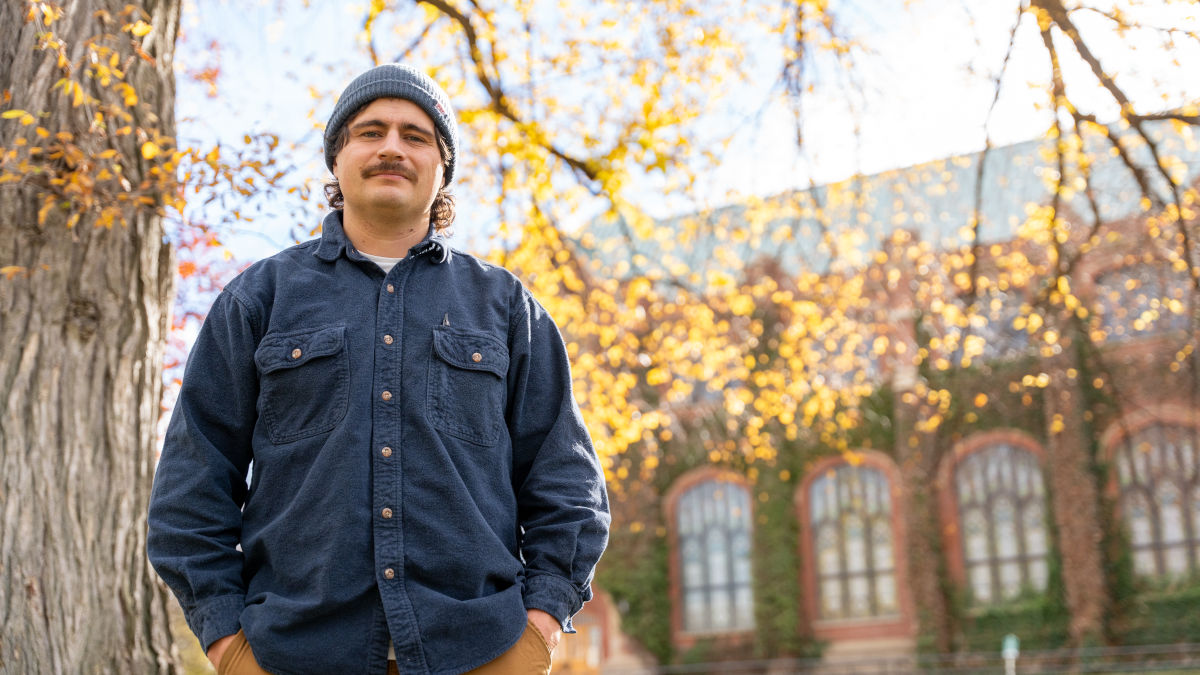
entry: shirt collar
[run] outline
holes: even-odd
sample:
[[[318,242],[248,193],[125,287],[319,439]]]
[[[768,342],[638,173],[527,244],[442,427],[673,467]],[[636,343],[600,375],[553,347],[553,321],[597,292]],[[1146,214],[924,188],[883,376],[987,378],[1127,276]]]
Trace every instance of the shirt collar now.
[[[343,210],[333,210],[323,218],[321,240],[313,255],[319,259],[329,262],[344,254],[348,257],[353,248],[343,229]],[[431,226],[424,239],[409,250],[408,256],[420,255],[428,252],[432,254],[430,260],[436,263],[445,263],[451,258],[451,249],[444,236]]]

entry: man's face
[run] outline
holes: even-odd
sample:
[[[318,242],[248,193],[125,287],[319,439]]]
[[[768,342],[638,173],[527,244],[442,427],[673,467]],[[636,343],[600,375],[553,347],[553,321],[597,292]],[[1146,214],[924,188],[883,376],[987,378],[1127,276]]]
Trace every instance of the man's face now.
[[[364,213],[384,211],[401,221],[423,215],[427,217],[433,200],[442,184],[444,170],[436,136],[436,127],[428,115],[416,104],[404,99],[384,98],[371,102],[347,122],[348,139],[335,158],[333,172],[338,180],[348,210]]]

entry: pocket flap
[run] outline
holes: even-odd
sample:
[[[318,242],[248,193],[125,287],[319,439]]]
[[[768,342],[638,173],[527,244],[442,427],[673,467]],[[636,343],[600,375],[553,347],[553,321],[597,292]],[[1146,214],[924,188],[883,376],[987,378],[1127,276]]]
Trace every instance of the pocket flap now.
[[[345,338],[345,326],[337,325],[279,334],[272,333],[263,338],[255,353],[255,361],[261,373],[269,373],[279,369],[299,366],[313,359],[335,354],[343,349]]]
[[[490,372],[502,378],[507,374],[509,358],[506,345],[495,337],[485,333],[454,330],[439,326],[434,329],[434,350],[440,358],[451,365],[461,369]]]

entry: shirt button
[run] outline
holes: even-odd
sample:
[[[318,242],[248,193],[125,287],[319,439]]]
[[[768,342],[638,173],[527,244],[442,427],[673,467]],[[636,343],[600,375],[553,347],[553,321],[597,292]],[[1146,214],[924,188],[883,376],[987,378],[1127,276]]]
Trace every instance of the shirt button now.
[[[385,335],[383,338],[384,343],[388,345],[389,345],[393,344],[394,340],[393,336],[389,335]]]
[[[473,361],[477,363],[481,361],[482,360],[482,356],[480,353],[476,352],[471,355],[472,362]]]
[[[291,356],[293,359],[297,359],[301,357],[302,353],[302,349],[296,348],[291,352]]]
[[[381,449],[381,455],[386,458],[389,458],[392,454],[392,448],[386,446]]]
[[[393,513],[391,509],[386,507],[381,510],[381,514],[384,519],[389,519],[392,517]]]
[[[388,293],[394,293],[394,285],[389,283],[388,285],[387,283],[386,289]]]
[[[383,573],[384,577],[390,580],[395,577],[395,571],[391,568],[386,568]]]
[[[390,391],[383,391],[381,395],[382,400],[385,401],[390,401],[392,397],[392,395]]]

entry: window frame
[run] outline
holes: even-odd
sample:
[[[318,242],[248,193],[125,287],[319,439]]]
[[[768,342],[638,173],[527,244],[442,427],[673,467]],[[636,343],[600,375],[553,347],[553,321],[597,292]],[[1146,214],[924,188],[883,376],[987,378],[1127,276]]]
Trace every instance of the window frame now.
[[[1127,535],[1130,525],[1125,519],[1125,505],[1122,492],[1118,465],[1120,452],[1126,448],[1130,438],[1156,426],[1176,427],[1191,430],[1197,444],[1193,478],[1197,495],[1196,500],[1200,502],[1200,410],[1194,410],[1183,406],[1161,405],[1137,411],[1119,419],[1110,426],[1100,440],[1110,467],[1107,493],[1114,506],[1114,516]],[[1154,575],[1143,575],[1134,570],[1134,575],[1140,579],[1169,584],[1190,578],[1200,573],[1200,519],[1192,523],[1192,538],[1182,540],[1189,570],[1178,576],[1164,570],[1166,549],[1170,546],[1162,541],[1161,530],[1151,545],[1158,570]],[[1132,559],[1136,552],[1131,536],[1128,551]],[[1186,519],[1188,509],[1185,503],[1181,508]]]
[[[890,503],[891,544],[893,559],[892,571],[896,586],[897,614],[881,617],[824,619],[820,615],[815,535],[810,518],[812,508],[810,497],[813,483],[827,472],[852,463],[845,455],[835,455],[818,460],[807,472],[793,495],[798,521],[801,586],[804,596],[802,606],[805,620],[816,639],[833,641],[915,636],[916,628],[907,559],[907,535],[904,519],[906,503],[899,469],[890,457],[878,451],[861,449],[849,453],[858,465],[881,472],[887,486]]]
[[[704,466],[687,472],[675,481],[666,494],[663,503],[668,539],[669,578],[671,605],[670,611],[672,638],[675,645],[684,650],[701,641],[714,641],[724,646],[751,644],[756,631],[755,627],[725,631],[690,631],[685,628],[683,565],[679,527],[679,508],[682,498],[691,490],[709,482],[723,482],[735,484],[745,490],[747,498],[751,577],[749,582],[752,598],[755,587],[753,554],[755,529],[754,496],[753,486],[745,476],[728,469],[712,466]],[[757,611],[752,601],[752,612]]]
[[[974,434],[955,445],[940,465],[936,484],[943,527],[943,546],[951,578],[958,588],[969,590],[970,586],[964,548],[965,542],[957,489],[956,473],[959,465],[969,456],[999,445],[1009,445],[1028,452],[1036,459],[1041,475],[1043,490],[1043,513],[1046,520],[1046,546],[1045,557],[1049,573],[1049,558],[1054,553],[1057,543],[1052,536],[1053,531],[1053,504],[1050,498],[1048,478],[1046,474],[1046,451],[1035,439],[1023,432],[1013,429],[998,429]],[[978,601],[971,604],[971,610],[982,610],[1002,604],[1009,600],[999,596],[986,602]]]
[[[1102,343],[1105,347],[1114,348],[1161,339],[1187,331],[1189,323],[1188,312],[1195,311],[1193,307],[1186,304],[1184,314],[1175,314],[1168,307],[1152,308],[1160,314],[1153,324],[1137,330],[1134,323],[1139,317],[1135,315],[1130,320],[1122,333],[1110,333],[1110,323],[1121,319],[1108,313],[1112,304],[1122,304],[1107,297],[1106,291],[1115,291],[1122,295],[1121,300],[1127,301],[1134,289],[1121,290],[1113,287],[1108,278],[1142,268],[1157,273],[1157,281],[1163,285],[1162,291],[1169,291],[1172,275],[1185,286],[1184,302],[1188,296],[1186,291],[1187,277],[1185,272],[1173,271],[1171,263],[1156,255],[1144,255],[1139,259],[1130,260],[1127,255],[1112,254],[1102,261],[1094,264],[1085,278],[1085,285],[1081,289],[1098,309],[1090,318],[1088,325],[1090,331],[1102,331],[1105,337]],[[1149,304],[1162,298],[1153,296],[1146,296]]]

